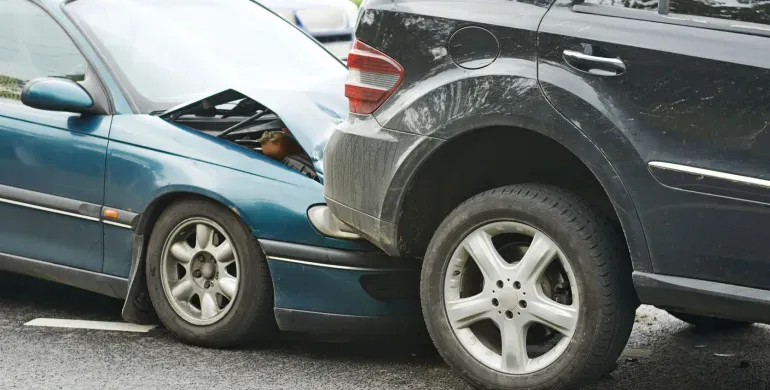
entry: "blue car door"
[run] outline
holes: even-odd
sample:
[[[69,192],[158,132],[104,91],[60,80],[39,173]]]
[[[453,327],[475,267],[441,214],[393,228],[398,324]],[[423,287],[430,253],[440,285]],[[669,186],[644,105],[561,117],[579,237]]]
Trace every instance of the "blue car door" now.
[[[24,84],[31,79],[42,77],[63,77],[82,82],[90,73],[86,60],[67,34],[47,12],[29,0],[3,0],[0,9],[0,269],[4,262],[18,264],[27,260],[45,261],[79,269],[101,272],[103,261],[103,229],[100,216],[103,199],[106,150],[111,116],[79,114],[38,110],[21,104],[20,97]]]

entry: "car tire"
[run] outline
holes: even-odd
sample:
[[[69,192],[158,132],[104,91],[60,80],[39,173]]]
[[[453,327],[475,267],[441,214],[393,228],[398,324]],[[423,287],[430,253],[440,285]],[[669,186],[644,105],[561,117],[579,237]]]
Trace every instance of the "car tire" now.
[[[693,326],[701,330],[728,330],[744,328],[752,325],[753,323],[706,316],[697,315],[673,311],[669,311],[667,312],[676,318]]]
[[[150,297],[158,316],[167,329],[185,342],[196,345],[217,348],[233,347],[240,343],[265,338],[274,332],[276,328],[273,310],[273,295],[271,279],[265,257],[255,237],[236,215],[226,208],[211,201],[192,199],[173,203],[158,218],[149,240],[146,267],[146,278]]]
[[[421,301],[427,327],[437,349],[449,365],[474,387],[482,389],[556,389],[571,388],[593,381],[612,370],[630,335],[638,300],[632,286],[630,259],[618,228],[579,198],[560,188],[536,184],[521,184],[494,189],[475,196],[456,208],[439,226],[428,247],[421,275]],[[512,275],[514,280],[502,276],[496,283],[488,280],[471,253],[478,253],[479,259],[491,256],[484,249],[491,241],[494,251],[509,263],[490,232],[497,230],[512,236],[533,232],[532,241],[522,249],[522,261],[506,265],[498,275]],[[530,346],[523,347],[526,355],[516,354],[523,349],[504,347],[516,344],[516,336],[506,337],[503,330],[509,335],[526,333],[522,346],[533,330],[543,327],[530,319],[545,318],[564,329],[574,329],[565,343],[563,335],[553,348],[537,358],[548,363],[532,363]],[[557,274],[570,274],[568,287],[560,289],[570,291],[569,307],[573,314],[554,317],[564,306],[549,307],[542,280],[553,267]],[[469,264],[476,265],[482,280],[481,292],[476,295],[446,298],[469,285],[464,279],[474,280]],[[469,309],[471,300],[482,302],[481,296],[494,296],[492,312],[487,308]],[[549,257],[536,250],[528,257],[529,248],[552,248],[555,243],[556,256],[549,262]],[[480,336],[494,332],[499,331],[499,355],[495,355],[494,336],[485,339]],[[472,328],[486,321],[488,316],[496,328]],[[517,320],[526,332],[508,331]],[[541,271],[526,272],[533,259],[545,258],[530,269]],[[515,342],[503,344],[504,337]],[[516,279],[536,281],[520,283]],[[520,299],[519,303],[510,303],[511,299]],[[474,317],[476,310],[484,314]],[[459,265],[464,256],[466,265]],[[447,302],[452,304],[451,316]],[[554,312],[543,311],[545,306]],[[563,318],[572,318],[568,324]]]

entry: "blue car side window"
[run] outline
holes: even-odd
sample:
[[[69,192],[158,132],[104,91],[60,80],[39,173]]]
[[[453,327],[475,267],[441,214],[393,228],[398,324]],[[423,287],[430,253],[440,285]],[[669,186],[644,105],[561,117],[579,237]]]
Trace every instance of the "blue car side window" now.
[[[27,0],[2,0],[0,8],[0,99],[7,101],[19,101],[24,84],[29,80],[40,77],[61,77],[81,81],[85,78],[86,61],[64,30],[44,11]]]

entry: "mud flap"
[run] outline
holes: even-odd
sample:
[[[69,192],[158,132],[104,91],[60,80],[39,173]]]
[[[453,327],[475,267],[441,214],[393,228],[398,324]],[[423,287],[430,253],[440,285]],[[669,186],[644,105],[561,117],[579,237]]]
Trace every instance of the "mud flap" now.
[[[128,290],[122,311],[122,318],[128,322],[140,324],[154,324],[158,323],[158,319],[150,300],[144,275],[145,264],[144,247],[144,235],[133,234],[132,243],[132,265],[129,276],[129,281]]]

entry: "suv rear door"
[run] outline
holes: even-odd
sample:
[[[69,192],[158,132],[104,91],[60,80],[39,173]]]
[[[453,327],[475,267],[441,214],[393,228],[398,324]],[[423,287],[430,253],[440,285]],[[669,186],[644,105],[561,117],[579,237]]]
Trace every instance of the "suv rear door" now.
[[[539,78],[545,95],[554,106],[603,150],[620,174],[639,211],[656,273],[762,288],[770,288],[769,228],[770,178],[770,52],[770,0],[712,2],[707,0],[587,0],[575,3],[557,0],[543,19],[539,32]]]

